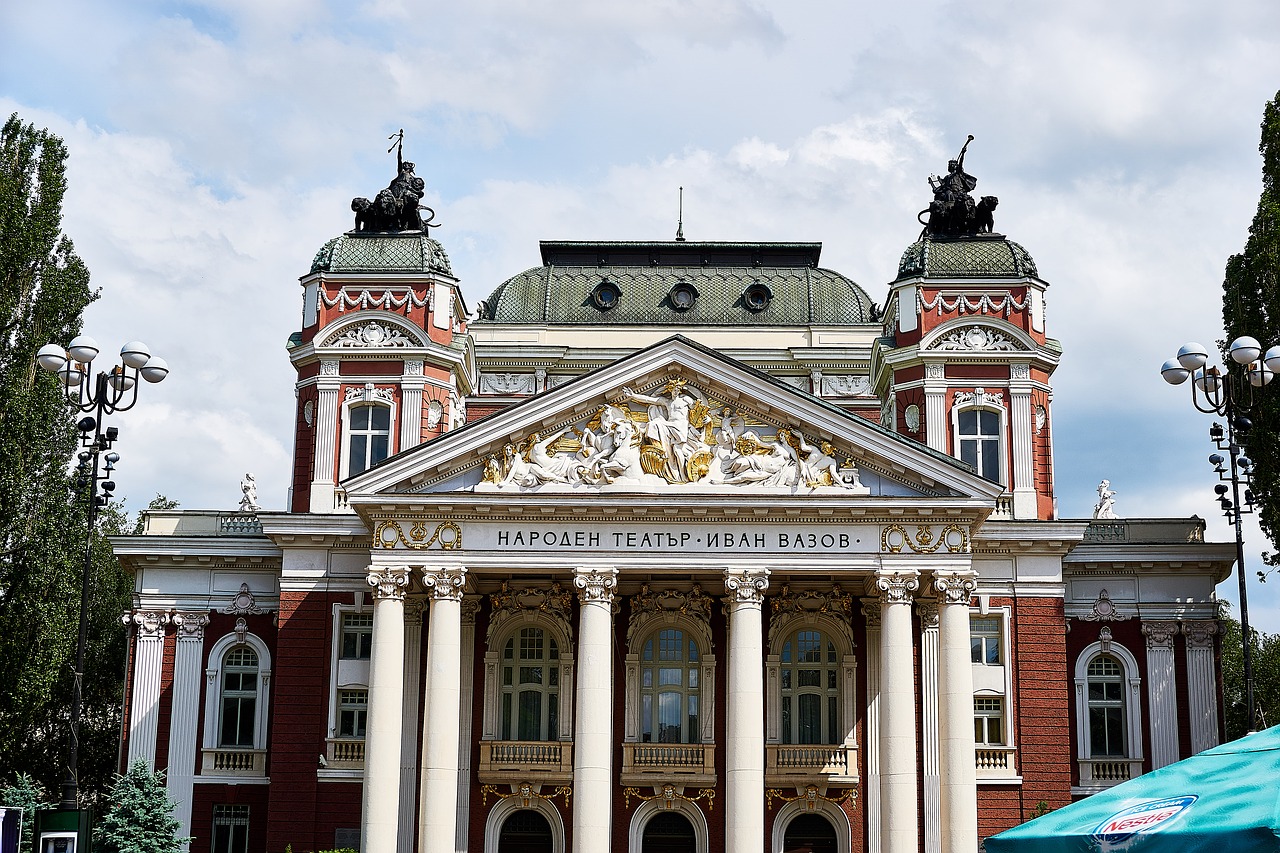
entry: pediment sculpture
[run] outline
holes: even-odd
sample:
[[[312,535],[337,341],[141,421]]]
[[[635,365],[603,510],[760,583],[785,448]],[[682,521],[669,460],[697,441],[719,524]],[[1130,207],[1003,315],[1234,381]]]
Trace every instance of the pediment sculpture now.
[[[867,495],[852,460],[827,441],[810,442],[798,428],[751,422],[732,407],[708,397],[684,379],[672,378],[655,394],[641,394],[626,386],[608,397],[609,401],[582,421],[551,433],[535,432],[524,439],[506,444],[501,453],[489,456],[478,490],[559,490],[624,485],[659,487],[677,484],[712,487],[753,487],[798,491],[829,488]]]

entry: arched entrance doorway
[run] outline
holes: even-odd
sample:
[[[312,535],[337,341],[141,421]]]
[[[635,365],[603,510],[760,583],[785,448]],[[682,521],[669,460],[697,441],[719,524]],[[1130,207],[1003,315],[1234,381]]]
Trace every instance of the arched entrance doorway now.
[[[694,829],[688,818],[677,812],[663,812],[656,815],[645,824],[642,847],[642,853],[696,853],[696,838]]]
[[[553,839],[551,827],[546,818],[538,812],[530,809],[523,809],[514,812],[503,822],[499,837],[498,846],[499,853],[553,853]]]
[[[832,824],[823,816],[814,814],[806,814],[795,817],[787,826],[784,838],[784,853],[837,853],[838,848],[835,830]]]

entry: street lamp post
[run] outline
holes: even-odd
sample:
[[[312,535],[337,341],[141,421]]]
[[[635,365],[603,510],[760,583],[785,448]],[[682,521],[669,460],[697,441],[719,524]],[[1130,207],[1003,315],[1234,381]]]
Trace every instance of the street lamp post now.
[[[161,382],[170,371],[165,360],[152,354],[146,345],[138,341],[126,343],[120,353],[121,363],[92,375],[92,365],[100,350],[92,337],[82,335],[75,338],[65,350],[57,344],[48,344],[39,350],[36,360],[40,367],[57,376],[71,405],[84,416],[77,423],[81,445],[77,484],[86,490],[87,521],[70,723],[70,751],[59,809],[68,812],[79,808],[78,771],[80,723],[85,649],[87,640],[87,613],[92,565],[92,541],[98,512],[111,498],[116,485],[110,478],[120,456],[111,449],[118,435],[118,427],[104,427],[105,416],[132,409],[137,400],[139,378],[151,383]]]
[[[1191,377],[1192,401],[1198,411],[1223,416],[1227,427],[1215,422],[1210,429],[1210,436],[1218,450],[1226,450],[1226,458],[1216,452],[1208,458],[1220,480],[1215,493],[1225,516],[1234,528],[1240,602],[1246,706],[1249,730],[1254,730],[1256,715],[1241,515],[1254,512],[1254,497],[1249,487],[1254,464],[1241,452],[1240,440],[1246,437],[1253,424],[1245,414],[1255,406],[1255,393],[1270,383],[1280,368],[1280,346],[1274,346],[1263,353],[1261,344],[1253,337],[1243,336],[1233,341],[1227,350],[1236,370],[1207,366],[1209,352],[1199,343],[1189,343],[1180,348],[1176,357],[1165,362],[1160,372],[1168,384],[1179,385]],[[1227,497],[1227,481],[1231,484],[1231,498]],[[1243,503],[1240,498],[1242,481],[1245,488]]]

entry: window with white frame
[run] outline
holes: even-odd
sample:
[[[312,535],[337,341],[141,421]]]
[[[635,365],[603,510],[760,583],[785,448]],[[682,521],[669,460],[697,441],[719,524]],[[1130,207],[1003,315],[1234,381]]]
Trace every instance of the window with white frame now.
[[[641,741],[663,743],[695,743],[701,740],[699,720],[700,701],[700,655],[697,641],[680,629],[661,629],[644,642],[640,658]]]
[[[213,806],[212,839],[211,853],[247,853],[248,848],[249,812],[249,805],[220,805]]]
[[[835,643],[821,631],[813,628],[805,628],[790,635],[783,642],[779,656],[780,702],[780,739],[783,744],[833,744],[843,742],[840,730],[839,699],[840,666]]]
[[[1125,757],[1128,753],[1126,738],[1125,672],[1120,660],[1109,654],[1099,654],[1090,660],[1087,670],[1087,706],[1090,755],[1094,757]]]
[[[368,705],[368,690],[339,690],[338,695],[338,736],[345,738],[365,738],[366,732]]]
[[[999,666],[1003,664],[1001,636],[1002,632],[1001,620],[997,617],[973,617],[970,621],[971,647],[971,660],[973,664]]]
[[[955,411],[959,458],[974,467],[982,477],[995,482],[1003,482],[1001,415],[998,411],[985,408],[965,408]]]
[[[373,620],[372,613],[344,613],[342,617],[341,660],[369,660],[371,656],[371,647]]]
[[[346,444],[347,448],[347,476],[358,474],[388,457],[390,450],[390,431],[391,407],[376,404],[352,405],[347,412]]]
[[[975,743],[978,747],[985,746],[1005,745],[1004,731],[1004,703],[1002,697],[974,697],[974,721]]]
[[[258,692],[259,659],[255,651],[248,645],[239,645],[229,649],[223,659],[221,678],[221,696],[218,747],[253,748],[255,744]]]
[[[558,719],[560,702],[559,665],[559,645],[542,627],[524,627],[507,639],[502,651],[500,699],[500,740],[541,741],[558,739]]]

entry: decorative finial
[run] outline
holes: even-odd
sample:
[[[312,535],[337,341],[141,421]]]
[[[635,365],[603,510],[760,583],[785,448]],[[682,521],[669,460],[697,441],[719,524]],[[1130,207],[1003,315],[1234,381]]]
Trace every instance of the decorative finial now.
[[[934,175],[927,179],[935,197],[929,207],[918,214],[918,219],[924,227],[921,236],[944,237],[971,236],[993,232],[993,212],[998,204],[998,198],[994,196],[984,196],[976,203],[970,194],[976,187],[977,179],[964,171],[964,160],[968,145],[975,139],[969,134],[957,157],[949,161],[947,174],[943,176]],[[922,218],[928,213],[928,219]]]
[[[683,204],[683,188],[682,185],[679,189],[678,227],[675,239],[678,242],[684,242],[685,238],[683,234],[682,212]]]
[[[374,200],[360,197],[352,199],[351,210],[356,213],[354,232],[383,232],[425,231],[432,227],[440,227],[432,222],[436,213],[430,208],[420,204],[425,188],[425,182],[415,174],[415,163],[403,160],[404,129],[400,130],[387,138],[395,141],[386,152],[397,151],[397,175],[386,188],[378,193]],[[426,210],[428,215],[424,218],[420,211]]]

